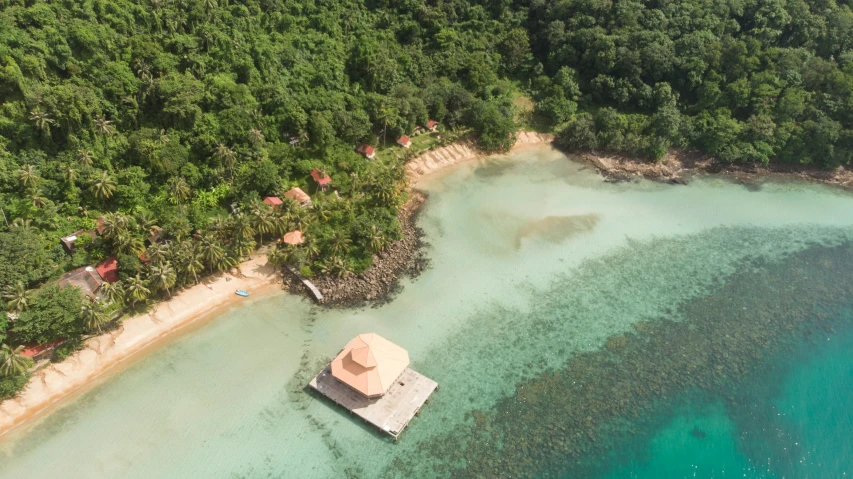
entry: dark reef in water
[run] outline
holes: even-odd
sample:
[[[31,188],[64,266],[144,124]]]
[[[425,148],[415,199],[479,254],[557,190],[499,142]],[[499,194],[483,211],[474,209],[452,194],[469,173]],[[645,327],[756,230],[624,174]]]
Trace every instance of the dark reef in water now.
[[[686,302],[679,307],[680,322],[665,318],[636,323],[634,333],[612,337],[601,350],[574,355],[562,369],[549,371],[517,385],[515,394],[498,401],[492,410],[471,412],[472,422],[420,445],[420,453],[429,457],[398,458],[387,475],[414,477],[424,473],[421,467],[425,458],[435,463],[427,475],[442,477],[591,477],[600,470],[599,459],[613,456],[612,445],[643,432],[668,404],[687,394],[705,395],[729,403],[737,400],[724,392],[751,374],[759,373],[765,362],[818,331],[825,334],[840,326],[838,316],[825,313],[834,306],[848,301],[853,290],[853,244],[834,247],[815,246],[772,263],[750,260],[711,294]],[[695,429],[691,435],[701,440],[706,433]]]

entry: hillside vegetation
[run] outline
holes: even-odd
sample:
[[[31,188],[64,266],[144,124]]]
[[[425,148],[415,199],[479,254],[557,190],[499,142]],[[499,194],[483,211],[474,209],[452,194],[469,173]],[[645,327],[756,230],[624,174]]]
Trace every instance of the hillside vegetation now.
[[[670,148],[696,147],[726,162],[786,162],[831,168],[849,163],[853,154],[853,15],[850,0],[691,0],[685,1],[479,0],[128,0],[0,1],[0,286],[9,316],[0,312],[0,398],[24,385],[28,361],[20,356],[20,345],[66,341],[65,355],[83,335],[98,330],[122,308],[136,309],[214,271],[228,269],[256,248],[298,228],[306,233],[304,245],[274,248],[270,259],[293,263],[306,275],[359,273],[401,233],[396,211],[406,198],[402,151],[394,140],[433,119],[442,123],[434,141],[470,129],[486,150],[506,150],[514,143],[516,99],[523,93],[534,100],[533,125],[558,132],[558,142],[566,148],[615,150],[651,159],[661,159]],[[121,282],[101,287],[105,302],[84,299],[77,290],[51,286],[64,272],[117,256]],[[260,202],[266,195],[278,196],[297,185],[312,196],[313,209],[287,200],[277,209]],[[81,235],[72,253],[59,244],[61,236],[94,228],[101,217],[101,236]],[[361,141],[385,149],[371,162],[353,151]],[[319,191],[309,174],[316,168],[333,178],[328,192]],[[159,230],[160,243],[145,241]]]

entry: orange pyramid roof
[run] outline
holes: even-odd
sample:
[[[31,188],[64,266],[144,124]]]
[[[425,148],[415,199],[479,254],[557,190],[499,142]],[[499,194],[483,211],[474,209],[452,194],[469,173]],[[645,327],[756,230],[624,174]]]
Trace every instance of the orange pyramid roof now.
[[[346,346],[331,363],[332,375],[354,389],[369,397],[382,396],[409,365],[409,356],[406,350],[375,333],[361,334],[349,342]]]

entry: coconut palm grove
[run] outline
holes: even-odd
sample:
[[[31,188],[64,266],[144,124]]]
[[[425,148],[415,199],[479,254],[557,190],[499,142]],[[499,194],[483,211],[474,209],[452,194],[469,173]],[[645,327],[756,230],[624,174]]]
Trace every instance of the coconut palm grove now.
[[[571,150],[603,149],[656,161],[673,149],[696,148],[726,163],[786,163],[832,169],[849,163],[853,154],[853,13],[851,0],[404,0],[92,0],[80,1],[0,0],[0,284],[5,312],[0,313],[0,399],[11,397],[26,384],[30,362],[23,349],[55,343],[60,360],[81,346],[81,338],[215,272],[229,269],[256,250],[297,229],[305,233],[302,245],[273,245],[271,260],[293,264],[303,276],[358,274],[371,266],[374,256],[402,235],[397,212],[407,199],[405,164],[416,152],[396,145],[396,138],[417,133],[431,120],[440,124],[422,147],[470,137],[485,151],[508,151],[519,127],[556,132],[558,145]],[[114,277],[100,286],[98,298],[70,285],[84,284],[90,264]],[[311,196],[311,208],[283,195],[296,186]],[[372,145],[379,153],[371,160],[355,151],[360,144]],[[64,283],[62,277],[77,270],[80,278]],[[267,197],[283,198],[280,205],[262,201]]]

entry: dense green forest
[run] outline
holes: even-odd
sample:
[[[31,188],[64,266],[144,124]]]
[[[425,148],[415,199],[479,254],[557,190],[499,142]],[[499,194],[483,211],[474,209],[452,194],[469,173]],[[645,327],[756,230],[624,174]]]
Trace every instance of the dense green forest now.
[[[287,1],[166,0],[24,1],[0,0],[0,222],[0,286],[10,315],[0,319],[0,363],[0,398],[18,389],[28,363],[15,347],[64,340],[71,344],[86,333],[99,329],[123,306],[137,307],[213,271],[228,269],[259,245],[295,228],[305,231],[306,244],[274,250],[273,260],[294,262],[305,273],[342,275],[368,268],[374,255],[401,235],[396,211],[405,199],[405,174],[397,154],[370,161],[354,152],[357,142],[394,144],[395,138],[434,118],[446,133],[461,128],[480,134],[486,148],[507,149],[514,136],[510,76],[527,54],[522,13],[499,20],[488,6],[459,2],[430,7],[420,3],[291,0]],[[64,272],[117,255],[121,282],[101,287],[107,304],[85,299],[75,290],[47,286]],[[313,208],[304,208],[288,200],[276,210],[259,201],[268,194],[278,196],[297,185],[312,196]],[[92,239],[82,234],[71,255],[58,240],[80,229],[92,229],[103,215],[103,233]],[[333,179],[329,192],[318,191],[309,174],[317,167]],[[145,240],[160,227],[161,244],[148,245]],[[505,61],[500,51],[511,51],[511,61]]]
[[[99,329],[124,308],[136,309],[213,271],[228,269],[256,248],[295,228],[305,231],[305,245],[274,249],[271,258],[296,264],[305,275],[360,272],[401,232],[396,211],[406,198],[402,152],[365,159],[353,150],[360,141],[381,147],[431,119],[439,121],[444,139],[469,131],[489,150],[505,150],[515,141],[514,95],[527,94],[536,104],[527,126],[558,131],[558,143],[569,149],[605,149],[660,160],[670,148],[696,147],[726,162],[787,162],[832,168],[849,163],[853,154],[853,15],[850,0],[688,0],[684,1],[522,0],[148,0],[34,1],[0,0],[0,286],[9,315],[0,312],[0,398],[12,394],[25,383],[28,361],[19,355],[20,346],[66,340],[66,352],[84,335]],[[52,285],[64,272],[117,255],[121,281],[103,286],[104,303]],[[267,195],[279,196],[296,185],[312,195],[313,209],[288,201],[274,210],[260,200]],[[100,236],[82,235],[72,253],[58,239],[78,230],[93,229],[102,217]],[[333,178],[330,191],[319,191],[309,175],[316,167]],[[161,243],[145,242],[159,228]]]

